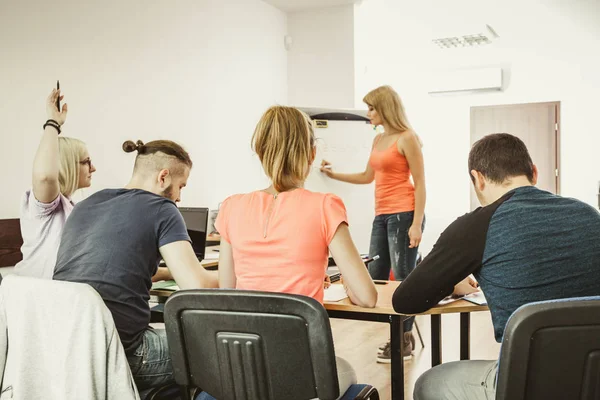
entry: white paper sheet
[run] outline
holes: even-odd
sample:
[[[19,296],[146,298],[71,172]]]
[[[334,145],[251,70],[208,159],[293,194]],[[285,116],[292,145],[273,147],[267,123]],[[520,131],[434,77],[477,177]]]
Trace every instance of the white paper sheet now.
[[[339,284],[333,284],[328,288],[324,290],[324,301],[329,301],[334,302],[339,301],[348,297],[344,289],[343,285]]]
[[[438,305],[444,305],[452,303],[460,299],[460,298],[453,297],[451,296],[447,296],[438,303]]]
[[[478,305],[487,305],[487,301],[482,291],[477,291],[479,292],[472,293],[464,296],[464,300],[466,300]]]

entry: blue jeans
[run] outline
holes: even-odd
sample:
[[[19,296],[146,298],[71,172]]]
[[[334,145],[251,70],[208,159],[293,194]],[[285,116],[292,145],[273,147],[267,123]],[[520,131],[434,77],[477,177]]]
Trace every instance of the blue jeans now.
[[[128,356],[128,360],[134,380],[139,391],[150,388],[162,386],[170,383],[174,383],[172,366],[169,351],[166,333],[165,329],[147,329],[144,333],[143,340],[133,355]]]
[[[370,263],[368,269],[372,279],[379,280],[389,280],[390,272],[392,268],[396,280],[403,280],[415,269],[418,252],[418,247],[413,248],[409,248],[410,240],[408,236],[408,232],[413,222],[414,211],[391,214],[384,214],[376,216],[373,222],[370,245],[369,256],[372,257],[379,255],[379,259]],[[414,316],[404,320],[404,332],[411,331],[414,321]],[[424,231],[425,220],[423,220],[422,228]]]

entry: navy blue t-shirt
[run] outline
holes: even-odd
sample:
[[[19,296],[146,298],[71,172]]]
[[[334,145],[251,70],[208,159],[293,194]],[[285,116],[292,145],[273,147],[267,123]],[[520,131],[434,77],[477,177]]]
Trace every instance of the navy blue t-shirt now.
[[[131,355],[140,344],[150,321],[149,294],[152,285],[151,278],[156,272],[161,257],[159,251],[160,247],[176,241],[190,241],[184,221],[174,202],[158,195],[140,189],[108,189],[98,192],[76,205],[67,221],[63,231],[54,274],[55,280],[85,283],[96,289],[111,312],[121,340],[127,354]]]

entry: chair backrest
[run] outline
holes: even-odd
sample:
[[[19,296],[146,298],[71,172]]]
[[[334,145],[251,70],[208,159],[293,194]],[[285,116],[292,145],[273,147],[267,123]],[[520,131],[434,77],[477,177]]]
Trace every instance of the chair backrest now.
[[[219,400],[286,400],[318,398],[323,400],[336,399],[339,393],[336,365],[331,330],[327,313],[323,306],[315,300],[304,296],[252,291],[207,289],[179,291],[170,297],[165,305],[165,322],[175,379],[178,384],[190,387],[199,387]]]
[[[500,356],[496,396],[496,400],[541,400],[554,399],[591,400],[600,398],[600,297],[585,297],[528,304],[518,309],[509,320],[504,335]]]
[[[20,249],[23,243],[20,227],[20,219],[0,219],[0,267],[13,266],[23,259]]]

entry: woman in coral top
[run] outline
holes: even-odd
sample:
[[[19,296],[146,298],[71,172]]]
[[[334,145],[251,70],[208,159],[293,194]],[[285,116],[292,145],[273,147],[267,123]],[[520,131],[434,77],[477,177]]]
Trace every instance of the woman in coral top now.
[[[341,199],[334,195],[307,191],[303,187],[316,154],[315,141],[311,123],[303,113],[295,108],[278,106],[268,109],[257,125],[252,140],[252,146],[261,161],[264,170],[272,183],[268,188],[245,194],[231,196],[222,203],[216,223],[217,229],[221,235],[219,267],[219,282],[221,288],[231,288],[289,293],[310,296],[323,303],[324,289],[324,279],[330,251],[344,279],[344,283],[348,296],[352,302],[363,307],[374,307],[377,300],[377,291],[350,236],[345,207]],[[338,358],[337,365],[340,394],[344,393],[350,385],[356,382],[356,375],[347,362]]]
[[[424,166],[420,140],[409,124],[400,97],[390,86],[382,86],[368,93],[363,100],[368,106],[368,117],[374,126],[383,126],[385,131],[374,138],[370,157],[364,172],[351,174],[345,174],[334,172],[329,162],[322,161],[321,171],[336,180],[357,184],[368,184],[375,181],[375,217],[371,233],[370,256],[379,255],[380,258],[369,265],[369,272],[373,279],[388,280],[392,268],[395,279],[402,280],[414,269],[424,226],[424,213],[426,193],[425,186]],[[414,318],[405,319],[402,352],[405,358],[410,357],[414,348],[414,337],[411,332]],[[387,363],[391,361],[389,341],[378,354],[377,361]]]

